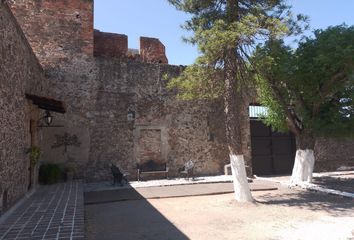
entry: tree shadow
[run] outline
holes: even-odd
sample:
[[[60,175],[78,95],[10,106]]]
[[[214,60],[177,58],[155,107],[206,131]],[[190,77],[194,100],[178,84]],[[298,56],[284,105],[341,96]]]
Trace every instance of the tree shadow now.
[[[118,190],[108,190],[104,191],[88,192],[84,194],[85,204],[85,231],[86,239],[115,240],[115,239],[136,240],[144,239],[145,240],[165,239],[178,240],[190,239],[170,221],[164,216],[140,194],[133,188],[123,188]]]
[[[260,196],[256,197],[257,202],[262,204],[269,205],[277,205],[296,208],[301,209],[315,211],[324,211],[333,216],[352,216],[354,208],[354,199],[340,196],[327,194],[318,192],[314,192],[303,190],[288,190],[287,192],[277,191],[272,192],[268,192]]]
[[[352,193],[354,193],[354,178],[341,178],[328,176],[323,176],[319,177],[314,177],[313,180],[313,184],[316,184],[322,187],[323,187],[336,190],[341,191]]]

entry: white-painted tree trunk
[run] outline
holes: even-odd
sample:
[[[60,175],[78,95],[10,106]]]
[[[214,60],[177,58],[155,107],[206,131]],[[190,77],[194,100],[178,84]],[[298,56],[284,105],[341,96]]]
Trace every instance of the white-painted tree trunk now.
[[[230,155],[231,168],[232,172],[233,182],[235,195],[235,199],[240,202],[252,202],[253,200],[250,190],[248,182],[245,168],[244,159],[243,155]]]
[[[295,185],[300,184],[305,182],[309,182],[309,184],[312,180],[312,174],[313,172],[315,159],[313,150],[309,149],[304,150],[298,149],[296,153],[295,161],[290,182],[291,185]]]

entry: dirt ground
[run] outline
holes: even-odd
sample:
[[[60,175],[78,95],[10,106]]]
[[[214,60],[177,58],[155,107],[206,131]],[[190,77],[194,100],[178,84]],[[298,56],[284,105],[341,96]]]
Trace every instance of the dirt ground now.
[[[354,240],[354,199],[304,191],[291,190],[280,185],[277,191],[261,191],[252,193],[257,202],[250,204],[241,204],[233,201],[233,194],[205,196],[125,201],[85,206],[86,240],[97,239],[101,240],[110,239],[136,240],[141,239],[149,240],[168,239],[218,240],[229,239],[249,239],[253,240],[262,239],[312,239],[330,240],[349,239]]]

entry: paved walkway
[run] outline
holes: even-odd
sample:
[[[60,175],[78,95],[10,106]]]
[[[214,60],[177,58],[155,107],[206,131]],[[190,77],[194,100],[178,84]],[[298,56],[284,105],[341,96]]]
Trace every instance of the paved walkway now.
[[[29,239],[33,240],[42,239],[62,239],[60,240],[68,239],[77,240],[84,239],[84,216],[83,193],[83,187],[81,182],[69,182],[48,186],[39,186],[36,192],[21,204],[0,226],[0,240],[23,239]]]
[[[133,200],[151,199],[168,198],[182,197],[193,196],[199,196],[232,193],[234,192],[233,183],[205,183],[203,184],[177,185],[134,188],[127,186],[123,188],[119,188],[119,187],[114,190],[102,190],[96,189],[96,191],[90,191],[85,192],[85,205],[92,204],[107,203],[111,202]],[[270,182],[264,181],[256,180],[249,184],[252,191],[269,191],[278,189],[276,184]]]

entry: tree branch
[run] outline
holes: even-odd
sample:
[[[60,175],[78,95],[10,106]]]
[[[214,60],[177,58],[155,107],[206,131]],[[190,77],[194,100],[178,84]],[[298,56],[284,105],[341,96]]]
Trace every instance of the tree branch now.
[[[319,110],[321,105],[325,99],[325,98],[330,97],[332,97],[331,91],[333,91],[335,85],[346,81],[347,79],[347,74],[341,71],[339,72],[338,72],[329,80],[323,85],[319,88],[319,95],[320,97],[318,101],[313,104],[313,108],[312,111],[315,116],[317,114]]]
[[[292,110],[288,108],[288,106],[284,100],[281,93],[277,87],[275,82],[271,77],[267,77],[269,84],[270,82],[270,87],[272,91],[274,96],[280,104],[282,107],[286,115],[287,119],[286,118],[289,127],[295,135],[300,135],[302,130],[302,128],[298,125],[301,125],[301,121],[296,115],[296,114],[291,111]]]

